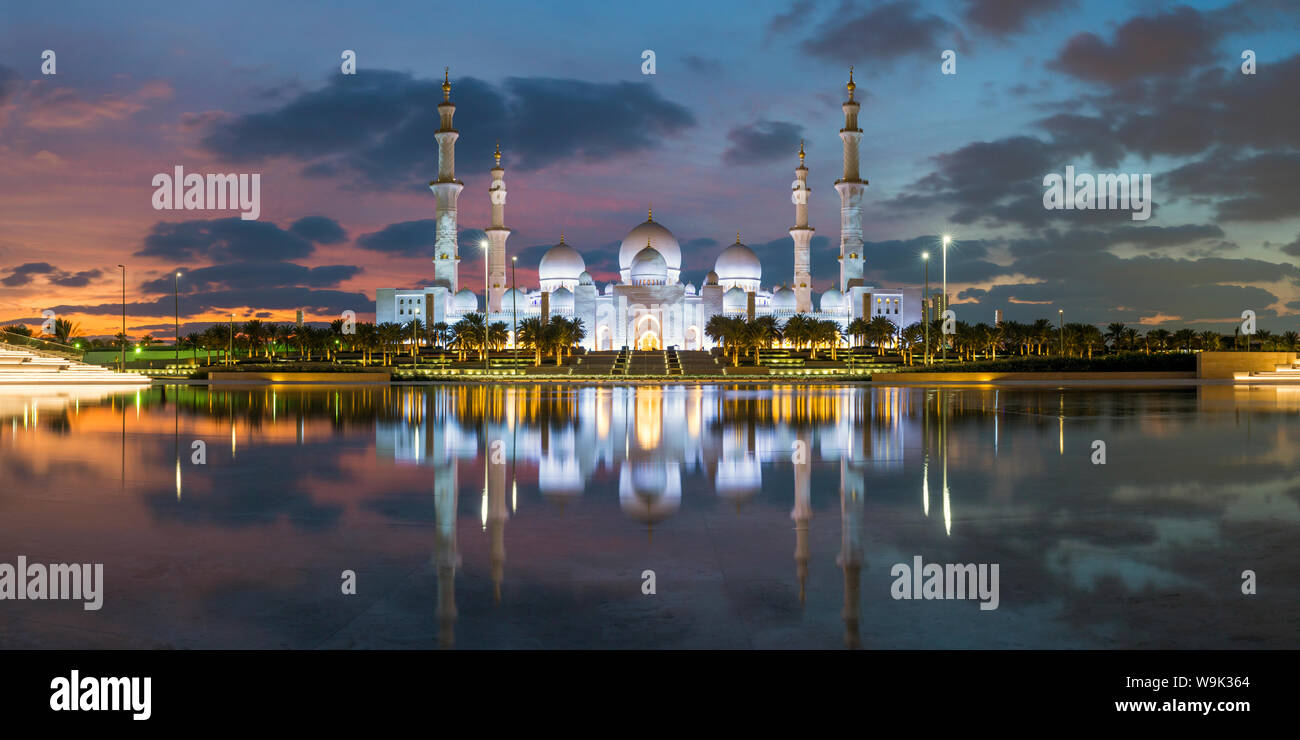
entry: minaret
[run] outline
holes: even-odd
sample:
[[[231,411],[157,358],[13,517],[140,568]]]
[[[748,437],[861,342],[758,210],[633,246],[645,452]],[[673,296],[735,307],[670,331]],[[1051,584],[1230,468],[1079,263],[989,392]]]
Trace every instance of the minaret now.
[[[443,87],[444,101],[438,105],[440,128],[435,134],[438,145],[438,179],[430,182],[429,186],[436,196],[436,239],[434,247],[435,284],[445,287],[454,294],[458,288],[457,201],[464,184],[455,179],[455,162],[454,147],[459,135],[452,123],[456,106],[450,100],[449,67],[445,72]]]
[[[795,206],[796,216],[796,224],[790,230],[794,245],[794,264],[793,287],[796,298],[796,312],[801,313],[810,313],[813,309],[811,296],[810,253],[810,241],[815,230],[808,225],[808,201],[810,190],[807,184],[808,168],[804,165],[805,154],[802,140],[799,155],[800,163],[796,170],[796,178],[792,184],[792,202]]]
[[[842,106],[845,117],[845,127],[839,132],[843,143],[843,177],[834,183],[841,200],[841,236],[840,261],[841,291],[847,293],[849,289],[862,284],[864,259],[862,254],[863,244],[861,202],[868,182],[859,177],[859,151],[862,133],[858,126],[858,113],[861,105],[854,98],[855,84],[853,80],[853,68],[850,66],[850,78],[847,84],[848,99]]]
[[[492,183],[489,189],[491,204],[491,226],[485,229],[489,241],[488,256],[488,280],[489,288],[487,303],[488,313],[501,312],[502,297],[506,289],[506,256],[505,243],[511,232],[504,224],[504,210],[506,199],[506,190],[503,178],[504,170],[500,165],[501,155],[499,141],[494,155],[495,165],[491,171]]]

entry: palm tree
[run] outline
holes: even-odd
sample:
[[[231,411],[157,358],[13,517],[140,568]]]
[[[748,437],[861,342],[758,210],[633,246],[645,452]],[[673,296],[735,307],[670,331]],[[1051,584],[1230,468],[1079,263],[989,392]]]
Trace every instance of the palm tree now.
[[[782,334],[785,340],[791,344],[797,351],[805,344],[809,342],[814,320],[803,314],[796,314],[787,319],[782,329]]]
[[[386,322],[379,324],[376,328],[377,338],[381,349],[383,365],[387,366],[389,362],[389,356],[390,352],[395,353],[395,347],[402,339],[404,333],[403,328],[400,324],[393,322]]]
[[[1173,338],[1173,334],[1169,330],[1161,328],[1151,330],[1147,335],[1147,338],[1152,347],[1158,351],[1165,351],[1169,348]]]
[[[488,329],[489,344],[493,351],[499,351],[509,342],[509,329],[505,322],[500,321],[491,323]]]
[[[881,315],[871,317],[867,324],[865,335],[869,343],[873,344],[877,350],[877,356],[883,355],[886,344],[890,343],[895,332],[893,323],[887,318]]]
[[[368,322],[363,322],[355,326],[356,332],[354,346],[361,348],[363,353],[363,365],[369,365],[372,359],[374,349],[378,346],[379,340],[377,327],[374,323]]]
[[[1196,333],[1192,330],[1188,328],[1183,328],[1172,333],[1172,342],[1174,346],[1186,352],[1190,352],[1193,343],[1196,337]]]
[[[545,338],[545,326],[541,323],[541,319],[537,317],[529,317],[520,321],[517,327],[517,344],[527,348],[531,348],[534,352],[534,366],[540,366],[544,347],[546,343]]]
[[[201,348],[206,348],[202,335],[196,332],[192,332],[184,336],[181,342],[181,347],[192,351],[192,358],[197,365],[197,350]]]
[[[1271,331],[1261,329],[1257,331],[1252,339],[1259,341],[1261,351],[1268,351],[1275,348],[1276,339]]]
[[[845,333],[854,339],[853,347],[860,346],[868,333],[868,322],[861,317],[853,319],[847,326]]]
[[[484,314],[478,313],[465,314],[452,328],[454,333],[454,343],[459,354],[459,360],[463,362],[467,352],[473,349],[480,349],[480,360],[486,350],[484,343],[485,319]]]
[[[1222,337],[1218,332],[1207,330],[1202,332],[1198,336],[1198,341],[1200,348],[1204,351],[1216,351],[1221,347]]]
[[[54,325],[54,334],[58,342],[66,345],[72,337],[79,331],[79,325],[67,319],[61,318],[56,318]]]
[[[1110,344],[1112,351],[1117,351],[1122,348],[1128,335],[1126,326],[1118,321],[1107,325],[1105,337]]]
[[[440,349],[445,349],[452,335],[452,328],[447,323],[439,321],[429,326],[429,332],[435,345]]]
[[[1123,346],[1129,349],[1136,349],[1140,336],[1139,332],[1133,328],[1125,328],[1122,333],[1121,341]]]
[[[738,353],[737,340],[742,338],[740,334],[744,321],[740,318],[714,314],[707,322],[704,330],[706,335],[716,342],[721,344],[724,354],[731,351],[733,359],[733,366],[738,366]],[[790,323],[803,317],[795,315],[787,323],[787,331]]]
[[[915,347],[924,342],[924,327],[918,322],[909,325],[901,330],[899,335],[900,339],[900,343],[903,350],[906,364],[910,366],[914,364],[913,356]]]
[[[256,319],[252,319],[244,323],[241,329],[241,333],[247,338],[249,346],[249,357],[251,358],[253,353],[264,345],[267,335],[266,328],[260,320]]]
[[[1281,349],[1289,351],[1295,351],[1300,343],[1300,335],[1295,331],[1286,331],[1281,334],[1280,339]]]

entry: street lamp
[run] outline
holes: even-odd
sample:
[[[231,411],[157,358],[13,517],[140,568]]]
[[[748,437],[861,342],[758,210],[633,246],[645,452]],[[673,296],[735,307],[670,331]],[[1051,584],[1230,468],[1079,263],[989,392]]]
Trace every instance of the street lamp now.
[[[227,367],[231,364],[233,357],[233,346],[234,330],[233,321],[235,317],[235,313],[232,312],[230,320],[230,335],[229,346],[227,356]]]
[[[928,298],[928,264],[929,256],[928,251],[922,253],[922,257],[924,265],[924,285],[922,309],[922,316],[925,335],[925,346],[924,361],[927,366],[929,361],[930,342],[929,344],[930,312]]]
[[[175,323],[174,362],[179,365],[179,345],[180,341],[179,328],[179,311],[178,288],[178,282],[181,274],[179,271],[174,274],[174,293]]]
[[[489,366],[488,353],[489,331],[489,314],[488,310],[489,296],[489,268],[488,264],[489,252],[489,243],[485,240],[481,240],[480,245],[484,254],[484,263],[485,267],[484,280],[485,287],[484,304],[484,345],[483,349],[484,369],[486,376]]]
[[[951,240],[951,236],[945,233],[942,238],[942,263],[943,282],[941,303],[943,311],[940,317],[946,319],[946,314],[948,310],[948,298],[946,276],[946,256]],[[945,336],[943,340],[943,358],[946,363],[947,337]]]
[[[1060,350],[1060,354],[1063,358],[1064,354],[1063,331],[1063,309],[1058,309],[1059,325]]]
[[[518,359],[517,348],[518,341],[517,334],[517,297],[518,293],[516,276],[517,256],[512,256],[511,272],[512,294],[512,369],[517,371],[518,367],[517,359]]]
[[[121,264],[116,265],[121,269],[122,285],[122,338],[120,344],[120,351],[119,372],[124,372],[126,332],[125,284],[125,266]]]

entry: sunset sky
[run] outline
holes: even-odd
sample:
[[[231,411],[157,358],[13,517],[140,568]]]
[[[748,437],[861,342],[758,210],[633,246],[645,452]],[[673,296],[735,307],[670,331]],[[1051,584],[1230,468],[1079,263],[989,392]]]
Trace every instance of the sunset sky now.
[[[815,292],[837,282],[841,105],[849,65],[854,65],[862,113],[867,283],[890,287],[921,284],[923,249],[937,256],[939,234],[953,234],[947,269],[960,320],[992,322],[995,308],[1018,321],[1065,314],[1067,321],[1230,329],[1246,308],[1271,332],[1300,329],[1300,4],[1279,0],[1187,3],[1049,0],[948,0],[941,2],[736,2],[256,3],[233,0],[199,6],[134,2],[9,4],[0,16],[0,322],[38,324],[45,308],[80,323],[83,335],[111,335],[121,322],[120,263],[127,265],[127,333],[172,336],[173,273],[179,269],[182,334],[229,317],[329,321],[348,308],[373,319],[375,289],[430,285],[437,150],[434,138],[443,68],[449,65],[456,116],[463,285],[482,291],[481,229],[487,222],[492,146],[500,139],[507,190],[508,254],[519,256],[519,284],[536,287],[536,260],[564,232],[600,285],[616,276],[618,244],[650,205],[683,245],[683,279],[697,285],[736,233],[762,257],[764,288],[791,281],[790,187],[801,138],[808,152]],[[1148,221],[1132,221],[1129,211],[1051,211],[1043,209],[1043,177],[1072,165],[1080,172],[1151,173],[1156,204]],[[261,218],[244,222],[235,211],[155,211],[153,177],[178,166],[188,172],[261,174]],[[344,49],[357,52],[357,74],[339,74]],[[655,51],[656,75],[642,75],[642,50]],[[56,52],[56,75],[42,75],[42,51]],[[941,74],[943,51],[956,52],[956,75]],[[1247,48],[1256,54],[1256,75],[1240,71]]]

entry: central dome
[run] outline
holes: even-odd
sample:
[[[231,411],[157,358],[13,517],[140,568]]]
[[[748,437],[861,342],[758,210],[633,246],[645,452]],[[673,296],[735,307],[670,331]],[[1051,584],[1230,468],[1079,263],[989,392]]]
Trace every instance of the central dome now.
[[[619,252],[619,260],[620,270],[627,270],[631,268],[635,256],[647,246],[647,241],[664,259],[669,270],[679,271],[681,266],[681,253],[679,243],[668,229],[656,222],[647,220],[632,229],[623,240]]]
[[[634,285],[655,284],[662,284],[667,281],[668,273],[668,268],[665,258],[653,246],[645,246],[633,258],[629,272],[631,281]]]

